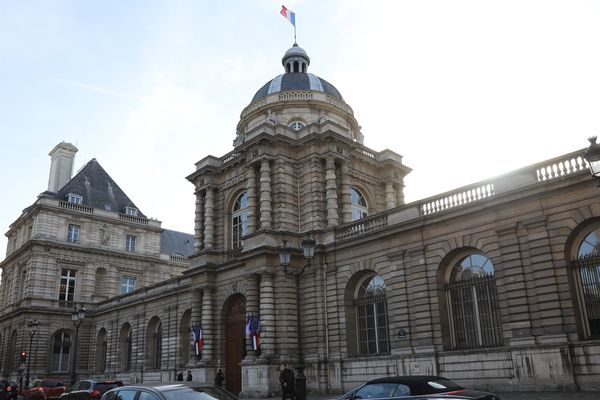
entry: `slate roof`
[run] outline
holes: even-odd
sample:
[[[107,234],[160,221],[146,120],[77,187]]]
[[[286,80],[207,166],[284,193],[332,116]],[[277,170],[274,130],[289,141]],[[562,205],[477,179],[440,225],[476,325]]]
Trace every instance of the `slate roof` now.
[[[186,233],[165,229],[161,234],[161,246],[160,250],[161,254],[166,254],[170,255],[175,254],[179,254],[187,257],[193,255],[194,251],[194,235]]]
[[[147,218],[100,165],[95,158],[87,163],[58,193],[46,192],[43,194],[55,197],[61,200],[66,200],[69,193],[77,194],[83,197],[82,205],[95,208],[124,213],[126,207],[138,208],[138,217]]]
[[[252,102],[257,100],[270,94],[280,92],[292,90],[311,90],[324,92],[341,100],[343,99],[339,91],[332,84],[321,78],[311,73],[285,73],[278,76],[268,82],[259,89],[253,97]]]

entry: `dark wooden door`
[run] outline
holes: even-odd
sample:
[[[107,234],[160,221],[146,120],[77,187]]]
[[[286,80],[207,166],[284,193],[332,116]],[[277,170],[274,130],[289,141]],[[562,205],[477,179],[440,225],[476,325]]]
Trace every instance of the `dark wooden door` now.
[[[238,294],[233,296],[227,301],[225,309],[225,348],[226,352],[225,377],[225,388],[235,395],[239,395],[241,388],[241,362],[245,355],[245,299],[243,295]]]

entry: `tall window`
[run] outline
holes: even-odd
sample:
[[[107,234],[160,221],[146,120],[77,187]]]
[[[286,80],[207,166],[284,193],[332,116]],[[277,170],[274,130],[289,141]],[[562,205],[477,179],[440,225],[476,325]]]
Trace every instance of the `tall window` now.
[[[236,199],[232,212],[232,248],[234,249],[241,248],[243,244],[242,237],[247,234],[248,228],[248,195],[246,191]]]
[[[67,195],[67,199],[69,203],[80,204],[82,204],[82,196],[76,194],[70,193]]]
[[[368,206],[366,201],[364,197],[360,191],[353,187],[350,190],[350,195],[352,215],[352,221],[355,221],[364,218],[368,216]]]
[[[6,372],[12,372],[15,368],[16,346],[17,348],[17,332],[16,330],[11,333],[9,341],[9,345],[6,352]]]
[[[445,288],[450,314],[449,318],[450,322],[452,349],[465,349],[498,346],[502,345],[502,336],[497,299],[497,294],[494,273],[494,267],[490,259],[481,254],[472,253],[459,259],[452,267]]]
[[[128,371],[131,369],[132,347],[132,335],[131,326],[129,323],[125,323],[122,327],[120,332],[119,339],[119,350],[120,368],[124,371]]]
[[[102,328],[99,332],[97,337],[96,344],[96,351],[95,368],[97,372],[104,372],[106,367],[107,347],[107,340],[106,342],[107,333],[106,329]]]
[[[71,337],[69,333],[65,331],[59,331],[54,335],[53,344],[52,356],[51,361],[51,370],[54,372],[68,372],[69,368],[69,358],[71,342]]]
[[[80,241],[80,231],[81,227],[79,225],[69,224],[68,227],[67,237],[67,241],[70,242],[76,243]]]
[[[70,307],[74,299],[76,279],[76,270],[62,268],[61,273],[61,277],[59,291],[59,305],[62,307]]]
[[[124,276],[121,279],[121,284],[120,293],[123,294],[129,293],[135,291],[136,277]]]
[[[125,209],[126,216],[127,215],[134,216],[138,216],[138,209],[133,207],[126,206]]]
[[[579,245],[577,255],[577,259],[572,261],[575,273],[575,278],[581,304],[581,311],[585,338],[600,339],[600,239],[600,227],[587,235]]]
[[[371,275],[361,281],[359,285],[354,301],[356,315],[358,340],[358,355],[388,354],[390,350],[388,326],[386,292],[386,287],[383,278],[378,275]]]
[[[153,366],[156,370],[161,368],[162,351],[162,323],[159,322],[157,327],[156,329],[154,345],[155,347],[154,353]]]
[[[126,235],[126,240],[125,245],[126,251],[130,252],[134,252],[136,247],[136,236],[130,235]]]

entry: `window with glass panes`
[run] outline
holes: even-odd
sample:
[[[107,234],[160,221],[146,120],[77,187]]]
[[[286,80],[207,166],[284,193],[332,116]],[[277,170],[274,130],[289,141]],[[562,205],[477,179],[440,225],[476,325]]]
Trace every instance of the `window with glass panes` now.
[[[364,218],[368,216],[368,206],[365,198],[361,192],[353,186],[350,190],[350,194],[352,217],[352,221],[355,221]]]
[[[79,225],[69,224],[68,227],[67,237],[67,241],[75,243],[80,241],[80,231],[81,227]]]
[[[359,355],[367,355],[388,354],[390,350],[387,309],[386,290],[385,282],[382,277],[378,275],[371,275],[361,282],[355,296],[354,303],[356,315],[358,340],[358,351]]]
[[[232,212],[232,249],[241,248],[243,244],[242,237],[247,234],[248,228],[248,195],[246,191],[236,199]]]
[[[76,284],[76,270],[63,268],[61,271],[61,274],[59,290],[59,297],[60,305],[66,307],[70,307],[72,302],[74,301],[75,288]]]
[[[577,253],[577,259],[571,261],[574,269],[578,292],[583,323],[584,337],[591,339],[600,339],[600,232],[600,227],[587,234],[585,238],[580,242]]]
[[[126,241],[125,245],[126,251],[130,252],[134,252],[136,247],[136,236],[132,235],[126,235]]]
[[[453,349],[464,349],[501,346],[503,341],[499,314],[498,299],[494,275],[494,267],[490,259],[483,255],[473,253],[461,258],[453,265],[448,282],[445,287],[450,313],[449,317]]]
[[[54,372],[69,372],[69,360],[71,341],[71,336],[66,331],[61,331],[54,334],[53,347],[51,361],[51,370]]]
[[[134,291],[135,290],[136,278],[134,277],[128,276],[124,276],[121,278],[121,282],[120,293],[123,294],[129,293]]]

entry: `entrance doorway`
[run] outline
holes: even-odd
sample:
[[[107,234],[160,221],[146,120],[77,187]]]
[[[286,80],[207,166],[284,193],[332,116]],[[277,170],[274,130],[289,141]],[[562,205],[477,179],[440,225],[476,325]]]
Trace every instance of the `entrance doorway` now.
[[[225,371],[225,388],[229,391],[237,396],[241,390],[241,360],[246,356],[245,345],[245,309],[246,301],[244,296],[240,294],[235,294],[228,299],[224,306],[225,326],[225,350],[226,354]]]

